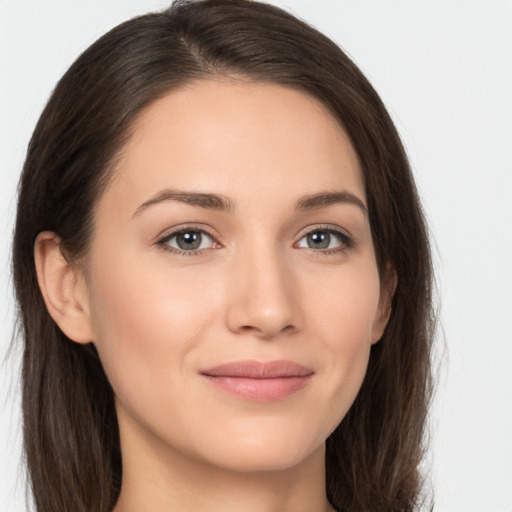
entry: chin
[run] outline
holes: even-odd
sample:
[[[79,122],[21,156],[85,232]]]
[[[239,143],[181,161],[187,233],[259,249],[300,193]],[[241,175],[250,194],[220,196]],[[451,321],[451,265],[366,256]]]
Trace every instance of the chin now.
[[[256,433],[248,434],[243,436],[227,435],[222,442],[212,444],[208,448],[209,455],[204,454],[213,464],[226,470],[238,472],[274,471],[280,471],[290,469],[299,465],[316,454],[323,457],[325,452],[325,439],[323,435],[313,435],[309,432],[292,432],[284,430],[279,431],[271,427]]]

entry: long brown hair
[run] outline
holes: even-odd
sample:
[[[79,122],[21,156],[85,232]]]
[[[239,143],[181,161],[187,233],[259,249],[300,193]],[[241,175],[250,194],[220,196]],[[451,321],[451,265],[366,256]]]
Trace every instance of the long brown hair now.
[[[424,452],[425,424],[431,389],[430,354],[433,336],[432,275],[428,235],[408,161],[394,125],[378,95],[353,62],[334,43],[313,28],[277,7],[249,0],[176,1],[168,10],[131,19],[110,31],[84,52],[59,81],[33,132],[21,178],[14,238],[13,264],[20,328],[24,338],[23,375],[23,409],[25,452],[37,512],[108,512],[115,505],[123,475],[113,393],[93,345],[84,346],[71,342],[50,318],[38,287],[33,255],[35,238],[43,229],[57,233],[70,260],[85,256],[93,227],[92,210],[128,137],[135,118],[151,102],[184,83],[217,75],[237,75],[256,82],[269,82],[300,89],[321,101],[346,129],[357,152],[364,175],[373,240],[382,279],[389,268],[396,270],[397,282],[390,321],[380,342],[372,347],[367,374],[357,399],[344,419],[326,442],[327,497],[338,511],[411,511],[418,508],[422,483],[418,467]]]

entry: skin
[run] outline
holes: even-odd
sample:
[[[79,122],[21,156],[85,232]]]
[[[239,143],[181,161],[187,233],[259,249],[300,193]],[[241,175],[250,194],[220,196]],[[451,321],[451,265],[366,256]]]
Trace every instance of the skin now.
[[[95,212],[95,229],[85,267],[73,267],[61,256],[56,235],[42,232],[35,245],[39,281],[50,313],[70,339],[80,343],[94,342],[115,393],[123,456],[123,485],[115,512],[191,511],[306,512],[330,510],[325,494],[324,456],[326,440],[352,405],[364,377],[371,347],[381,336],[389,315],[389,287],[381,286],[367,214],[364,184],[356,153],[341,127],[316,100],[300,92],[283,87],[224,79],[203,81],[187,85],[154,102],[137,120],[132,135],[116,167],[114,180],[99,200]],[[255,401],[234,396],[212,385],[200,374],[203,369],[238,360],[293,360],[314,372],[304,388],[279,400]],[[175,229],[204,232],[201,250],[178,251]],[[177,192],[217,194],[229,202],[225,210],[190,203],[190,196],[176,196]],[[329,249],[311,246],[307,233],[324,233],[331,229]],[[305,196],[342,192],[333,200],[304,207]],[[163,199],[162,191],[173,191],[174,198]]]

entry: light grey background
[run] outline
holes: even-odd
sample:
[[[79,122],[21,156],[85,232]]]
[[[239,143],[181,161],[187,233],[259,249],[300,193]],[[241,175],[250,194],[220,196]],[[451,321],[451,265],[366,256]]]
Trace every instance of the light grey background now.
[[[354,58],[378,90],[394,118],[409,151],[437,246],[437,260],[446,352],[431,422],[432,442],[430,473],[438,512],[512,512],[512,504],[512,296],[512,212],[510,196],[512,189],[512,0],[294,0],[273,2],[288,8],[333,38]],[[9,253],[17,180],[30,134],[52,87],[76,56],[106,30],[133,15],[167,6],[167,2],[152,0],[90,0],[86,3],[61,0],[0,0],[0,313],[0,359],[6,354],[13,327],[14,308],[9,273]],[[0,368],[0,512],[25,512],[24,488],[20,458],[20,427],[15,350],[14,356]]]

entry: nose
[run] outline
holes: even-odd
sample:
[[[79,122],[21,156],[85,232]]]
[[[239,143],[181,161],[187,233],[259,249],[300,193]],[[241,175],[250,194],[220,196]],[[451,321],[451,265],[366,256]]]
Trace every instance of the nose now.
[[[302,321],[297,292],[294,281],[293,270],[290,265],[280,259],[276,251],[269,249],[265,251],[258,251],[251,254],[240,255],[231,272],[229,296],[227,312],[227,324],[229,329],[236,334],[246,334],[265,339],[271,339],[286,333],[291,334],[301,329]]]

